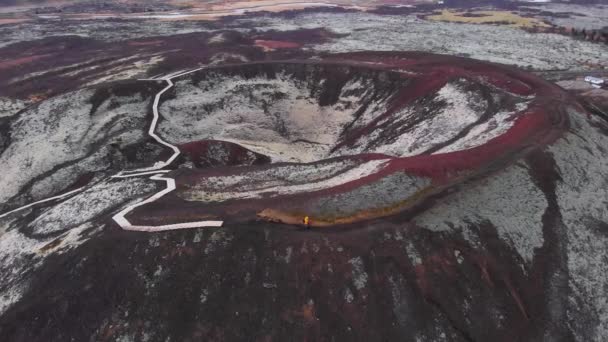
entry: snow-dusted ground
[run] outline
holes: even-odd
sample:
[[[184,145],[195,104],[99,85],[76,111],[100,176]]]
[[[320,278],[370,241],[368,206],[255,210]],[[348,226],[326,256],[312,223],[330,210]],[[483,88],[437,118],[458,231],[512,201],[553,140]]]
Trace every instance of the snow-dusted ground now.
[[[419,19],[414,15],[379,15],[363,12],[351,13],[323,13],[299,14],[291,18],[260,16],[228,22],[225,27],[249,34],[253,26],[258,31],[278,30],[283,31],[307,28],[324,28],[348,36],[335,38],[326,44],[312,44],[307,47],[321,52],[345,52],[367,50],[413,50],[469,56],[473,58],[540,69],[584,69],[588,63],[604,65],[608,63],[604,57],[608,50],[605,45],[586,42],[555,34],[531,34],[520,29],[502,26],[436,22]],[[117,41],[144,37],[165,36],[196,32],[212,32],[221,31],[223,27],[198,21],[89,20],[85,21],[66,21],[59,25],[57,21],[32,22],[10,25],[0,25],[0,47],[21,41],[30,41],[50,36],[75,35],[106,41]],[[570,26],[574,23],[587,27],[605,26],[607,7],[595,6],[581,10],[578,6],[559,4],[549,4],[541,6],[548,11],[585,12],[585,16],[576,16],[571,19],[552,18],[554,22]]]
[[[131,96],[113,96],[102,104],[93,115],[90,114],[92,107],[90,100],[93,95],[94,90],[81,90],[50,99],[24,112],[15,120],[11,121],[11,143],[0,156],[3,176],[0,180],[0,204],[21,192],[22,187],[34,179],[47,173],[51,180],[40,179],[31,195],[35,201],[60,190],[75,181],[79,175],[86,171],[101,170],[107,168],[107,160],[109,139],[120,140],[125,143],[133,143],[144,138],[143,128],[146,124],[145,117],[149,100],[139,95]],[[55,169],[58,165],[69,163],[65,168]],[[98,143],[100,148],[95,150]],[[74,162],[81,159],[80,163]]]
[[[148,179],[142,178],[127,178],[119,179],[107,180],[89,187],[80,193],[48,209],[29,224],[34,234],[47,234],[72,228],[93,220],[101,214],[105,213],[121,204],[126,203],[134,198],[151,192],[156,189],[156,185]]]
[[[572,134],[557,143],[549,149],[554,156],[562,181],[558,183],[556,194],[565,229],[567,264],[571,293],[568,299],[568,324],[576,333],[577,341],[605,341],[608,336],[608,255],[608,152],[605,147],[608,143],[606,134],[590,124],[606,126],[606,122],[592,116],[587,122],[585,113],[571,113],[573,131],[578,134]],[[585,322],[580,322],[580,315],[593,318]]]
[[[15,99],[10,98],[0,97],[0,118],[12,116],[27,106],[27,102],[21,100]]]
[[[511,111],[501,111],[492,116],[490,119],[474,126],[472,128],[466,135],[434,153],[445,153],[472,148],[477,146],[481,146],[493,138],[501,135],[507,132],[514,122],[513,119],[517,113],[526,109],[530,101],[525,101],[517,104],[515,110]]]
[[[219,202],[232,199],[246,199],[270,197],[317,191],[341,185],[364,177],[379,171],[388,160],[382,159],[357,164],[350,162],[330,162],[320,165],[311,164],[278,166],[264,171],[250,172],[242,176],[210,177],[179,194],[186,200],[209,202]]]
[[[99,84],[106,82],[137,78],[139,76],[145,76],[147,70],[152,67],[163,61],[164,57],[156,55],[141,56],[137,55],[132,58],[136,60],[135,61],[126,65],[123,65],[106,71],[99,77],[86,84],[85,86],[89,86]]]
[[[279,74],[275,80],[263,77],[247,78],[213,75],[197,85],[185,80],[176,82],[177,97],[164,102],[160,108],[165,120],[159,124],[159,134],[175,144],[205,139],[215,139],[237,143],[251,150],[271,157],[273,161],[309,162],[321,159],[327,156],[330,150],[337,142],[344,125],[352,121],[354,113],[373,90],[368,81],[355,79],[344,86],[339,99],[335,105],[323,107],[318,105],[318,100],[311,96],[311,83],[306,84],[285,74]],[[384,103],[375,103],[366,110],[379,115],[385,108]],[[353,96],[353,91],[361,95]]]
[[[16,42],[37,40],[42,38],[49,37],[72,35],[83,37],[90,37],[98,40],[109,41],[119,41],[123,40],[157,36],[164,36],[197,32],[215,31],[196,21],[173,22],[157,21],[149,22],[141,20],[71,20],[58,22],[53,20],[30,23],[24,23],[13,25],[0,25],[0,47],[6,46]]]
[[[47,257],[58,254],[64,253],[80,245],[95,235],[103,228],[94,221],[103,213],[117,209],[121,205],[130,200],[146,195],[155,189],[156,185],[145,179],[130,178],[118,180],[106,180],[91,187],[56,205],[52,206],[47,209],[26,227],[22,227],[17,217],[10,217],[0,218],[0,315],[14,303],[19,300],[22,294],[27,291],[29,277],[41,266]],[[30,230],[34,237],[24,233],[23,229]]]
[[[366,50],[415,50],[446,54],[463,55],[477,59],[525,67],[530,66],[539,69],[553,69],[584,68],[581,62],[586,61],[603,65],[608,65],[605,55],[608,54],[608,47],[604,45],[574,40],[569,37],[555,34],[531,34],[516,28],[501,26],[435,22],[419,19],[414,15],[400,16],[376,15],[368,13],[314,13],[312,14],[301,14],[289,19],[264,17],[245,19],[236,22],[233,27],[237,28],[245,23],[253,24],[260,30],[275,30],[284,31],[302,28],[315,28],[322,27],[347,36],[334,39],[328,43],[311,46],[315,51],[332,52],[346,52]]]
[[[67,199],[47,209],[26,227],[22,227],[16,217],[4,216],[0,217],[0,314],[4,313],[11,305],[18,301],[27,290],[31,276],[43,263],[47,257],[67,252],[85,242],[102,229],[99,225],[92,223],[104,213],[113,210],[118,206],[152,191],[156,188],[151,182],[143,179],[131,178],[130,179],[110,180],[103,181],[83,191],[77,190],[76,194]],[[27,235],[23,229],[30,231]],[[35,237],[29,236],[34,233]],[[26,208],[21,211],[30,210]]]
[[[461,233],[472,246],[477,246],[479,232],[470,228],[471,224],[489,223],[495,227],[500,237],[511,244],[523,258],[524,263],[522,267],[526,268],[531,265],[534,255],[534,250],[543,245],[542,216],[547,206],[547,202],[541,190],[535,186],[525,167],[514,165],[485,179],[464,187],[456,193],[445,198],[429,210],[414,219],[416,223],[430,230],[437,231],[454,230]]]
[[[136,96],[110,96],[93,110],[93,90],[84,90],[45,101],[11,122],[11,143],[1,156],[8,167],[2,180],[9,192],[3,194],[2,201],[11,198],[26,183],[45,172],[52,172],[48,176],[33,184],[31,195],[47,196],[65,186],[85,169],[102,168],[101,162],[108,143],[105,139],[113,137],[122,142],[132,143],[143,138],[145,118],[147,111],[148,99],[142,95]],[[119,206],[133,202],[122,211],[124,220],[124,213],[128,213],[133,207],[156,200],[153,196],[142,202],[141,197],[153,191],[157,186],[147,179],[137,178],[150,172],[140,172],[125,176],[120,174],[112,178],[95,176],[85,187],[16,208],[22,214],[32,209],[34,204],[57,200],[58,203],[46,209],[24,228],[19,222],[20,216],[13,216],[11,211],[0,216],[0,315],[20,299],[27,290],[32,272],[42,265],[47,256],[63,253],[88,240],[103,228],[93,223],[102,215],[114,211]],[[153,107],[156,116],[149,130],[149,135],[154,135],[158,114],[157,109],[159,96],[173,84],[167,79],[168,86],[157,94]],[[156,194],[157,198],[176,188],[171,186]],[[199,222],[186,223],[187,228],[201,226]],[[100,149],[86,158],[86,153],[95,148]],[[218,220],[213,226],[221,226],[222,222]],[[54,170],[66,163],[65,167]]]
[[[349,191],[326,196],[312,203],[306,210],[321,216],[330,217],[348,217],[364,211],[385,210],[399,203],[410,200],[418,193],[425,190],[431,183],[430,179],[408,175],[406,172],[396,172],[372,182],[353,189]]]
[[[399,112],[380,121],[377,126],[389,125],[390,128],[396,127],[397,134],[385,132],[389,129],[381,128],[374,130],[370,135],[359,138],[353,148],[343,148],[339,150],[338,154],[353,154],[359,152],[373,152],[402,157],[417,155],[437,144],[448,141],[464,129],[478,120],[488,105],[486,100],[478,94],[464,90],[459,84],[448,83],[438,91],[432,100],[427,103],[418,102],[404,108]],[[468,144],[472,146],[480,144],[484,140],[477,139]],[[407,123],[414,122],[421,117],[425,118],[409,128]],[[510,127],[510,123],[502,123],[503,131]],[[402,127],[408,127],[405,131],[398,129]],[[430,107],[436,109],[426,110]],[[490,138],[496,135],[489,135]]]
[[[548,15],[543,18],[556,25],[566,27],[573,27],[581,29],[601,29],[608,26],[608,5],[597,5],[593,6],[562,3],[551,3],[549,4],[544,4],[539,6],[531,5],[527,7],[533,8],[547,12],[558,13],[565,13],[570,14],[570,18],[562,18]]]
[[[134,54],[124,58],[114,59],[110,62],[103,58],[97,58],[78,63],[70,64],[29,73],[25,73],[8,81],[9,84],[29,82],[36,82],[37,78],[50,77],[56,77],[79,78],[83,81],[87,81],[84,87],[87,87],[107,82],[118,81],[128,79],[135,79],[139,76],[144,77],[148,70],[164,60],[160,53],[151,53],[147,54]],[[0,118],[2,115],[2,99],[0,99]]]
[[[31,277],[43,264],[46,258],[50,256],[65,253],[83,243],[100,231],[102,227],[88,222],[69,230],[58,236],[54,235],[44,238],[29,238],[20,231],[18,222],[0,219],[0,314],[4,313],[10,306],[21,299],[23,293],[27,292]]]
[[[573,132],[557,142],[548,149],[556,162],[560,179],[557,183],[556,195],[563,224],[558,223],[551,228],[560,240],[551,242],[567,262],[552,277],[551,286],[560,287],[559,272],[565,272],[570,294],[565,300],[567,306],[557,311],[567,314],[567,327],[574,332],[576,341],[604,341],[608,333],[608,301],[606,297],[608,290],[608,236],[605,231],[608,220],[608,154],[604,146],[608,145],[608,137],[590,124],[607,125],[594,118],[572,110],[570,114]],[[415,218],[417,224],[427,229],[435,231],[457,231],[473,246],[483,248],[479,243],[479,225],[491,224],[503,240],[514,247],[523,260],[522,269],[528,270],[534,259],[536,250],[545,244],[542,217],[548,205],[545,195],[534,183],[525,165],[520,164],[509,167],[481,181],[477,181],[442,199],[434,207]],[[581,322],[583,316],[588,318]]]

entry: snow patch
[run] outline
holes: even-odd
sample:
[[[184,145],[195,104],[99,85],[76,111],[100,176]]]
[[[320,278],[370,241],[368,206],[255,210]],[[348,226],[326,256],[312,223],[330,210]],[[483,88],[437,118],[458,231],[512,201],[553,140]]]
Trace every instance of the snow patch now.
[[[349,264],[351,264],[352,268],[352,273],[353,281],[354,285],[357,290],[361,290],[366,287],[368,279],[368,275],[365,271],[363,261],[361,257],[356,257],[349,260]]]

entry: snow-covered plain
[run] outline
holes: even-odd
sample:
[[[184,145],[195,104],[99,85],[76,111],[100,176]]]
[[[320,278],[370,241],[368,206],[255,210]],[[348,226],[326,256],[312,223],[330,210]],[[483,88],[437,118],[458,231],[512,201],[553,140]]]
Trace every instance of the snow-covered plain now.
[[[240,20],[231,25],[235,28],[247,24],[254,25],[261,30],[272,30],[285,31],[303,28],[329,28],[334,32],[347,35],[322,44],[310,46],[314,51],[333,52],[348,52],[368,50],[397,51],[406,51],[410,50],[466,56],[478,59],[524,67],[531,66],[538,69],[581,69],[586,68],[583,62],[587,62],[607,66],[608,62],[604,56],[608,53],[608,49],[606,45],[574,40],[569,37],[555,34],[532,34],[519,29],[502,26],[433,22],[417,18],[415,15],[376,15],[369,13],[312,13],[298,15],[292,18],[259,17]]]
[[[254,28],[258,31],[285,31],[312,28],[323,28],[348,36],[336,38],[326,43],[307,45],[310,50],[326,52],[348,52],[366,50],[414,50],[468,56],[479,59],[540,69],[581,69],[590,68],[588,64],[606,65],[605,55],[608,49],[605,45],[576,40],[556,34],[531,34],[520,29],[502,26],[436,22],[419,19],[416,14],[402,15],[378,15],[367,12],[349,13],[303,13],[287,18],[261,15],[227,22],[224,27],[198,21],[119,20],[62,21],[60,25],[54,20],[21,23],[14,25],[0,25],[0,47],[23,41],[30,41],[53,36],[77,35],[103,41],[117,41],[146,37],[167,36],[197,32],[220,32],[227,28],[247,34]],[[586,15],[569,18],[549,18],[554,22],[568,26],[578,23],[586,27],[601,27],[606,21],[606,7],[596,6],[585,8],[580,6],[564,4],[549,4],[541,6],[530,4],[551,12],[580,12]]]

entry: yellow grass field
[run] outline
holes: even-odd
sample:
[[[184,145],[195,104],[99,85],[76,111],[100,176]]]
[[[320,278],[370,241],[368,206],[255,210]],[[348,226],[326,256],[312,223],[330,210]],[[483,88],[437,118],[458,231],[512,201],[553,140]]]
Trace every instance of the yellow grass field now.
[[[532,18],[523,17],[517,14],[507,11],[478,11],[464,12],[449,10],[443,10],[441,14],[427,16],[426,18],[431,20],[453,22],[480,24],[487,24],[499,22],[508,22],[506,25],[514,27],[545,27],[549,26],[540,20]],[[472,14],[476,16],[465,16],[466,13]]]

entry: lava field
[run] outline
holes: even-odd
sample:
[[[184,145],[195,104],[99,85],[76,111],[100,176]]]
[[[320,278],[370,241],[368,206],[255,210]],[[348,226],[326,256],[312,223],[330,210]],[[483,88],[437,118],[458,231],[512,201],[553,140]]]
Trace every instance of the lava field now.
[[[4,166],[0,186],[0,340],[178,340],[330,340],[515,341],[560,340],[599,341],[608,331],[608,310],[605,303],[593,299],[606,296],[608,197],[608,122],[584,108],[563,89],[521,69],[467,58],[418,52],[355,52],[304,58],[231,63],[175,71],[144,79],[99,84],[51,96],[12,115],[0,116],[0,163]]]

